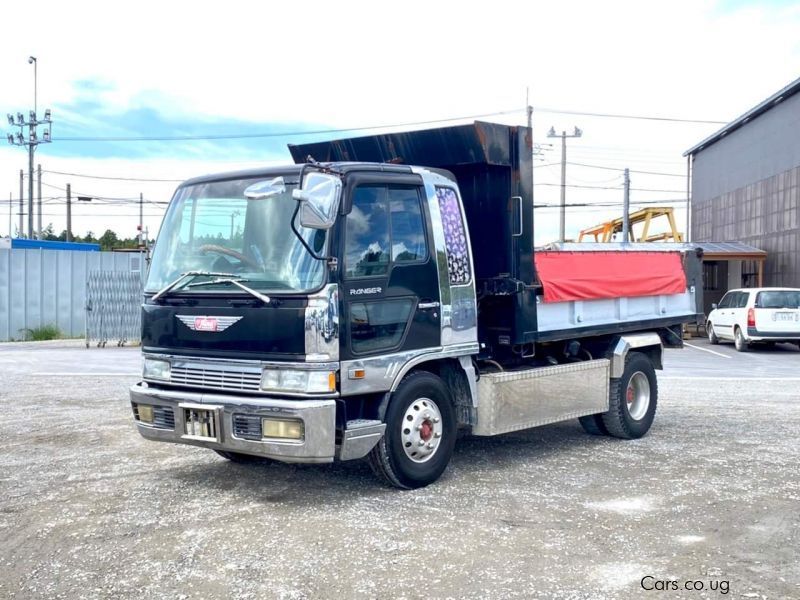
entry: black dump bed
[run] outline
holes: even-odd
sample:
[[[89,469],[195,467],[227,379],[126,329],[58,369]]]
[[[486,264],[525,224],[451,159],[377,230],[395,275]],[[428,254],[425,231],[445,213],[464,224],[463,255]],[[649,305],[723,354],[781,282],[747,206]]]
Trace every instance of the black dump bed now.
[[[303,164],[309,156],[320,162],[348,161],[393,163],[447,170],[455,176],[461,192],[471,237],[476,275],[479,282],[495,278],[511,278],[530,285],[535,281],[533,269],[532,152],[531,134],[528,128],[480,122],[474,124],[410,132],[392,133],[316,143],[289,146],[294,162]],[[522,236],[512,236],[513,221],[518,219],[519,205],[510,199],[515,196],[522,197],[524,222]]]

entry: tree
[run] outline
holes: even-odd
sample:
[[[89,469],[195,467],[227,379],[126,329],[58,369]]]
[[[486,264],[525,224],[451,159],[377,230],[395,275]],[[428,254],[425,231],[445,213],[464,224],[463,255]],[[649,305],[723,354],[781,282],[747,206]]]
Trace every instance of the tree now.
[[[119,246],[119,239],[117,235],[113,230],[107,229],[103,235],[98,239],[102,251],[109,251]]]

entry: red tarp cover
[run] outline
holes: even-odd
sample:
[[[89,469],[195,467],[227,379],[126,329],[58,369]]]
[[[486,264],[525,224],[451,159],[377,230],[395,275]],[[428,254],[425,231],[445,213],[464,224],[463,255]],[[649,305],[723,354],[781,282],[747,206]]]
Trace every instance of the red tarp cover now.
[[[553,302],[607,298],[648,296],[683,293],[686,289],[686,280],[680,256],[678,252],[590,251],[583,252],[547,251],[535,253],[535,263],[539,279],[544,288],[544,302]]]

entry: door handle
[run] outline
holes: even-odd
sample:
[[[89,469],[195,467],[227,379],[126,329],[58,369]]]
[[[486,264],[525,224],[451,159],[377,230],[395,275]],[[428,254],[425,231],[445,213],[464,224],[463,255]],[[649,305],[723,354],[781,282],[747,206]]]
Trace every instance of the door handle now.
[[[441,304],[437,301],[433,302],[422,302],[418,303],[417,308],[418,310],[422,310],[434,308],[438,308]]]

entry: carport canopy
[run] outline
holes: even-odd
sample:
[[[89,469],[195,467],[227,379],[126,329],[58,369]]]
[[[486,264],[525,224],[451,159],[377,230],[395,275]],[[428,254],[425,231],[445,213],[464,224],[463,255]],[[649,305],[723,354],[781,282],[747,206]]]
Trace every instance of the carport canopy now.
[[[723,261],[744,260],[755,261],[757,265],[757,271],[758,287],[763,287],[763,278],[764,264],[767,257],[767,252],[742,242],[692,242],[693,245],[703,249],[703,261]]]

